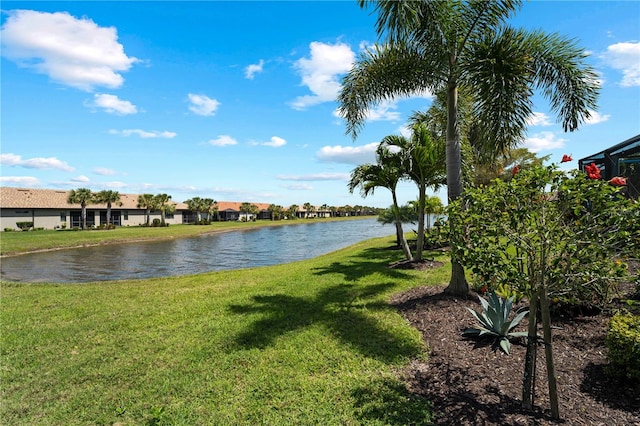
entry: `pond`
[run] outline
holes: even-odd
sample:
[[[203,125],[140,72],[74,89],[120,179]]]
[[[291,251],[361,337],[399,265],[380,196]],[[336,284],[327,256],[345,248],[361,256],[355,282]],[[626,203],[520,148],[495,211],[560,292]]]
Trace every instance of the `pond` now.
[[[332,222],[305,222],[287,225],[205,235],[194,237],[162,241],[137,242],[101,246],[77,248],[27,254],[2,259],[0,277],[8,281],[75,283],[129,279],[137,279],[202,273],[212,271],[247,268],[285,263],[315,257],[372,238],[393,235],[396,229],[391,225],[382,225],[374,218]]]

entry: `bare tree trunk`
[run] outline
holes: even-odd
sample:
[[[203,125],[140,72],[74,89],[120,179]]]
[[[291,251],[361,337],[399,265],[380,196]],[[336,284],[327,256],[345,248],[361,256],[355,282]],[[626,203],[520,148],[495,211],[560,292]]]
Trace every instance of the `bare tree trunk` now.
[[[424,247],[425,225],[424,214],[425,208],[424,208],[426,192],[426,187],[423,181],[419,183],[419,191],[418,214],[418,231],[416,245],[416,252],[415,261],[422,261],[422,254]]]
[[[397,239],[400,246],[405,256],[408,261],[412,261],[413,257],[403,232],[402,225],[399,212],[399,209],[395,192],[392,192],[393,205],[395,220]]]
[[[535,384],[535,378],[537,350],[537,317],[539,294],[537,291],[531,297],[529,311],[529,318],[527,342],[527,348],[525,358],[525,363],[523,379],[523,406],[528,409],[532,409],[534,404]]]
[[[547,370],[549,394],[552,418],[556,420],[560,418],[559,413],[559,406],[557,390],[557,386],[553,356],[553,352],[551,326],[549,307],[546,288],[541,291],[541,311],[545,349],[545,355]]]

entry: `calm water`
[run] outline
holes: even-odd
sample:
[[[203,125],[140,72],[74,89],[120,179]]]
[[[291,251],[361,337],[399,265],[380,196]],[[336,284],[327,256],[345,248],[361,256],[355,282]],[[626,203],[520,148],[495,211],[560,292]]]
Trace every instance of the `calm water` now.
[[[1,278],[9,281],[78,283],[82,282],[145,278],[191,274],[220,270],[245,268],[278,264],[315,257],[371,238],[393,235],[396,229],[391,225],[381,225],[373,218],[369,219],[334,222],[305,223],[225,233],[165,241],[143,242],[81,248],[29,254],[1,259]]]

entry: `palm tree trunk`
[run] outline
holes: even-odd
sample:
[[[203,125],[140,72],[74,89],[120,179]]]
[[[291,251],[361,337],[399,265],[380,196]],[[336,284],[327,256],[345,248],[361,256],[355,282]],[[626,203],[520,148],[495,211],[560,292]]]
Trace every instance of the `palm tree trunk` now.
[[[82,223],[81,221],[82,226],[82,230],[85,230],[86,228],[86,205],[84,204],[81,205],[81,209]]]
[[[402,224],[400,216],[396,193],[392,190],[392,194],[394,213],[395,219],[396,231],[398,242],[405,256],[408,261],[412,261],[413,257],[411,251],[409,247],[402,228]]]
[[[457,122],[458,106],[457,98],[458,94],[457,83],[451,78],[448,84],[447,101],[447,112],[446,151],[446,167],[448,198],[449,203],[455,200],[461,195],[462,191],[461,154],[460,139]],[[452,270],[449,286],[444,291],[447,293],[460,296],[466,296],[469,292],[469,287],[465,277],[464,269],[457,259],[455,251],[452,246],[451,256]],[[450,218],[450,225],[452,230],[456,228]]]
[[[425,222],[424,218],[425,212],[425,207],[426,187],[424,183],[424,179],[423,178],[419,185],[418,217],[418,230],[416,246],[416,253],[415,260],[420,262],[422,259],[422,254],[424,246],[425,226]]]

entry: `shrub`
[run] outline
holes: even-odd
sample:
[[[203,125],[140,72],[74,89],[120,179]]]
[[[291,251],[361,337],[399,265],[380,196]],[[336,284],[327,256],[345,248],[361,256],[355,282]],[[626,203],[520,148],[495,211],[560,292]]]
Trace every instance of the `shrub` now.
[[[33,222],[30,222],[26,221],[24,222],[17,222],[16,225],[19,228],[24,231],[26,231],[33,227]]]
[[[607,347],[609,351],[608,355],[610,363],[609,370],[612,374],[623,376],[629,379],[636,380],[640,380],[640,316],[626,312],[615,314],[609,322],[606,340]]]
[[[151,226],[154,227],[160,227],[161,225],[161,220],[157,218],[154,218],[152,221]]]
[[[7,232],[11,232],[15,229],[7,227],[3,229],[5,230],[3,231]]]

